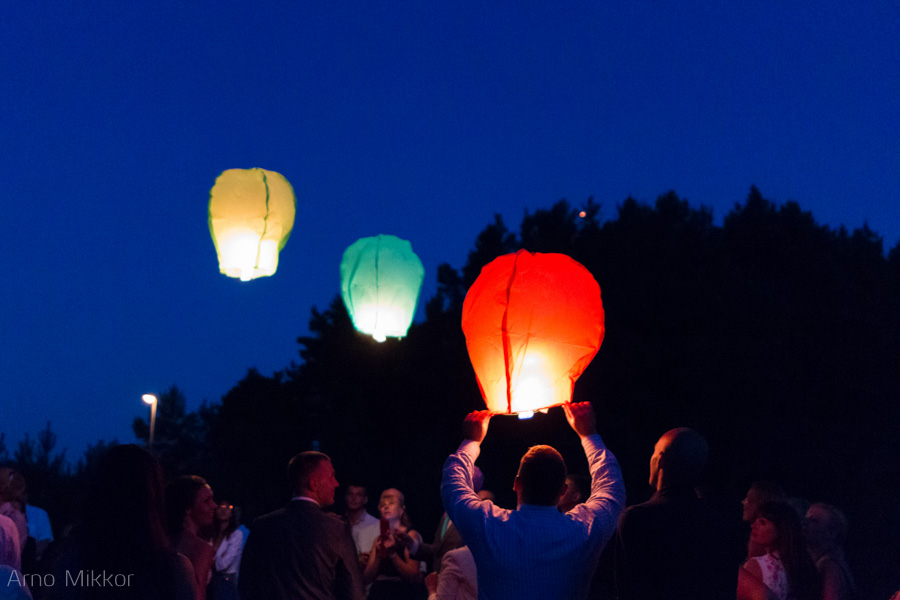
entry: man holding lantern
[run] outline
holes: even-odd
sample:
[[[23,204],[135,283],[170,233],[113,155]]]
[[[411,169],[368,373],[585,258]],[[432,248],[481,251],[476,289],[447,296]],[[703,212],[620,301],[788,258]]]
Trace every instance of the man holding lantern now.
[[[591,494],[587,501],[562,514],[555,507],[566,489],[566,465],[561,455],[550,446],[534,446],[523,456],[513,487],[517,495],[517,510],[513,511],[498,508],[491,502],[483,502],[475,493],[471,482],[475,463],[492,414],[488,411],[478,411],[468,414],[464,422],[464,440],[457,451],[445,462],[441,492],[445,509],[471,550],[477,566],[479,597],[489,600],[503,598],[554,600],[586,599],[600,552],[615,530],[617,519],[624,506],[625,495],[621,472],[615,457],[606,448],[597,431],[593,408],[589,402],[563,405],[569,425],[581,438],[591,473]]]

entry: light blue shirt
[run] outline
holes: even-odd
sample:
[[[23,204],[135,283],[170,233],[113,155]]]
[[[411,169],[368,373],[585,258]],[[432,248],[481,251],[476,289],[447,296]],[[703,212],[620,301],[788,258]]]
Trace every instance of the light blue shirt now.
[[[368,553],[372,550],[375,540],[379,537],[381,532],[379,519],[365,512],[359,522],[351,526],[351,535],[353,539],[358,553]]]
[[[553,506],[522,505],[514,511],[499,508],[491,502],[480,500],[471,487],[474,463],[480,453],[480,444],[467,439],[445,462],[441,492],[445,509],[471,550],[477,566],[479,599],[484,600],[576,600],[586,598],[600,552],[615,530],[618,517],[624,506],[625,495],[620,468],[613,454],[606,449],[599,434],[582,438],[592,478],[591,495],[587,501],[563,515]]]
[[[48,514],[43,509],[27,504],[26,507],[26,517],[29,535],[37,541],[46,540],[53,541],[53,535]]]

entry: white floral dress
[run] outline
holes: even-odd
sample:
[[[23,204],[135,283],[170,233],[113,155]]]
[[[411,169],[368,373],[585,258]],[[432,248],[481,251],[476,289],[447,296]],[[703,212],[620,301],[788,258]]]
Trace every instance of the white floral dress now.
[[[751,558],[757,562],[761,570],[763,583],[777,600],[788,600],[788,580],[780,558],[777,555],[771,554]]]

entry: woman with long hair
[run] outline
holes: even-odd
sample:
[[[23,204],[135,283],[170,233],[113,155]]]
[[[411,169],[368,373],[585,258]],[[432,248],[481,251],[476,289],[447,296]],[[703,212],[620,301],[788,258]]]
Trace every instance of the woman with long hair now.
[[[366,584],[371,584],[367,600],[413,600],[425,596],[421,565],[419,561],[410,558],[408,549],[400,543],[395,534],[398,530],[419,543],[423,542],[421,536],[411,528],[411,523],[406,511],[404,496],[399,490],[391,488],[382,492],[378,508],[381,515],[382,533],[376,540],[369,555],[369,560],[364,570],[363,579]]]
[[[139,600],[192,600],[193,593],[187,561],[175,552],[166,533],[164,493],[161,469],[155,458],[147,451],[135,445],[120,445],[112,448],[100,459],[79,518],[55,566],[55,585],[49,590],[51,598],[70,600],[118,599]],[[101,573],[111,576],[112,585],[92,586],[92,576]]]
[[[749,558],[740,570],[738,580],[738,600],[754,600],[773,597],[779,600],[817,600],[819,596],[817,572],[806,550],[800,517],[793,508],[783,502],[766,502],[759,506],[758,517],[752,522],[750,543],[764,550],[764,555]]]
[[[214,561],[214,552],[211,544],[200,537],[201,532],[212,524],[216,506],[211,488],[203,478],[194,475],[178,477],[166,487],[167,521],[169,533],[176,551],[188,558],[194,570],[195,590],[195,600],[204,600]]]
[[[208,599],[213,600],[238,600],[238,594],[236,580],[243,543],[243,532],[238,529],[239,521],[239,510],[226,502],[219,502],[214,514],[212,543],[215,554],[215,561],[212,576],[208,590]]]

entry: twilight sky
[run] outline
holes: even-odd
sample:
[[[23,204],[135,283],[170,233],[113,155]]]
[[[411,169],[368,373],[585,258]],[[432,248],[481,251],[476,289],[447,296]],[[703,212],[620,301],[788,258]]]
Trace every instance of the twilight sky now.
[[[577,206],[593,195],[609,219],[628,195],[649,203],[671,188],[694,205],[710,205],[718,222],[754,185],[777,204],[793,199],[829,226],[869,224],[893,248],[900,234],[900,4],[894,1],[728,2],[394,2],[66,2],[39,1],[0,4],[0,184],[3,193],[0,256],[9,269],[0,286],[0,428],[11,451],[26,432],[36,433],[49,419],[72,460],[100,438],[132,442],[131,419],[147,413],[139,395],[178,384],[193,409],[204,399],[218,401],[252,366],[269,375],[298,359],[296,337],[306,332],[311,307],[323,308],[339,290],[338,268],[342,251],[358,238],[387,232],[409,240],[427,269],[420,306],[434,293],[437,264],[462,266],[478,232],[499,212],[514,230],[524,214],[566,198]],[[245,283],[220,275],[206,217],[209,190],[221,170],[253,166],[281,172],[293,185],[298,201],[296,225],[273,277]]]

